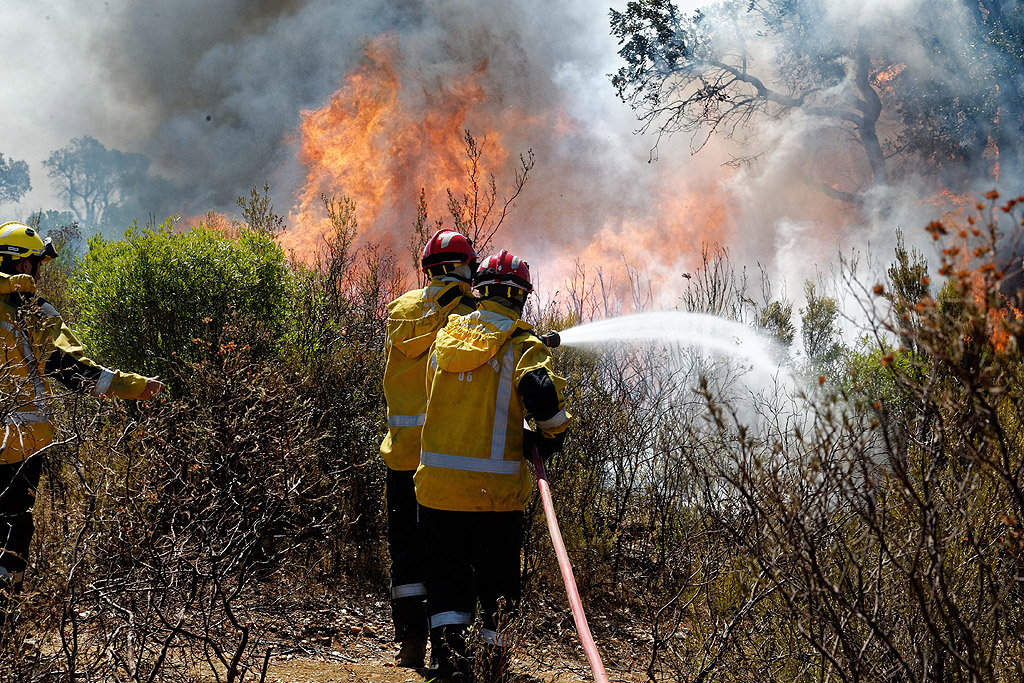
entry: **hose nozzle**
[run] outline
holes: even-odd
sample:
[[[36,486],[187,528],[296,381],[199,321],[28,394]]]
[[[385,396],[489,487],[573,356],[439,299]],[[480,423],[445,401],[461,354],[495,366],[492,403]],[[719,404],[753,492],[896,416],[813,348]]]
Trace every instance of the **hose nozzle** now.
[[[554,331],[550,331],[540,336],[540,338],[546,347],[554,349],[560,346],[560,337],[558,333]]]

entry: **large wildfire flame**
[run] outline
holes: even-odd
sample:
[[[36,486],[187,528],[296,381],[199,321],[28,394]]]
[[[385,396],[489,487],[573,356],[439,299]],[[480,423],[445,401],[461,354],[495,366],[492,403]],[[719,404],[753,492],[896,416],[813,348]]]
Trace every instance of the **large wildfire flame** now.
[[[350,197],[355,201],[360,245],[379,245],[391,251],[401,265],[412,265],[413,227],[422,190],[428,212],[428,232],[441,220],[451,228],[447,207],[449,190],[459,198],[467,188],[466,130],[485,146],[478,178],[511,176],[512,156],[507,150],[507,140],[528,141],[528,146],[574,148],[580,128],[565,112],[512,107],[501,101],[501,94],[487,91],[491,81],[486,60],[470,68],[430,77],[404,64],[396,36],[382,36],[366,42],[363,59],[321,109],[303,112],[298,137],[299,159],[306,169],[306,178],[280,241],[301,259],[312,259],[330,226],[321,197]],[[712,178],[682,177],[670,164],[654,165],[644,183],[647,201],[617,204],[615,196],[605,196],[597,207],[592,192],[566,197],[591,181],[566,157],[552,159],[542,154],[537,161],[560,186],[531,179],[512,218],[503,225],[491,248],[506,248],[531,262],[541,301],[572,299],[583,268],[590,283],[599,280],[604,313],[625,312],[636,306],[671,306],[686,285],[685,274],[699,266],[704,246],[728,246],[741,236],[735,224],[735,198],[723,189],[737,172],[721,167]],[[806,225],[797,236],[810,251],[822,252],[835,245],[835,236],[854,216],[838,214],[834,203],[793,183],[782,183],[774,199],[800,203]],[[944,218],[961,217],[971,198],[942,189],[930,200],[949,212]],[[872,76],[879,87],[891,87],[906,67],[899,63],[878,68]]]
[[[443,216],[452,225],[446,210],[449,189],[459,198],[467,185],[464,135],[467,129],[486,147],[480,176],[502,175],[512,160],[504,141],[509,130],[519,139],[545,141],[573,136],[575,126],[563,112],[525,112],[506,106],[487,106],[486,63],[478,64],[471,72],[428,83],[404,70],[396,39],[383,36],[366,43],[364,59],[322,109],[303,112],[299,135],[299,159],[307,169],[305,185],[299,193],[281,242],[300,258],[310,258],[329,226],[320,196],[350,196],[356,203],[361,244],[379,244],[390,249],[406,264],[421,188],[427,204],[430,231]],[[661,176],[645,215],[608,208],[600,223],[593,224],[593,215],[577,216],[546,187],[527,187],[522,203],[528,203],[544,225],[530,225],[512,218],[495,237],[495,247],[512,250],[533,262],[535,275],[549,296],[560,290],[578,264],[601,269],[608,293],[629,305],[631,286],[625,268],[641,270],[651,286],[657,287],[697,264],[702,244],[723,244],[729,235],[727,211],[712,182],[701,188],[684,188],[673,182],[669,169],[657,169]],[[586,178],[569,178],[568,184],[587,182]]]
[[[486,64],[456,82],[438,83],[422,90],[423,103],[417,111],[405,99],[398,66],[400,59],[394,38],[382,37],[367,44],[363,61],[322,109],[302,112],[299,159],[307,168],[307,178],[288,223],[294,227],[281,239],[286,247],[299,251],[313,247],[328,228],[321,196],[348,196],[355,200],[363,243],[374,242],[397,251],[405,248],[409,243],[421,188],[433,215],[446,205],[448,188],[458,193],[465,181],[463,137],[471,109],[485,97],[478,80]],[[487,141],[488,162],[501,165],[506,157],[498,131],[484,130],[473,133]]]

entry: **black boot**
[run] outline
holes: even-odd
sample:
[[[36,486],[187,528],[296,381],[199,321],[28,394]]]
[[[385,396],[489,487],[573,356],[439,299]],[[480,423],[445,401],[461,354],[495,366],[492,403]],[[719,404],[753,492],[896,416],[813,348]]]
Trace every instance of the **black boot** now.
[[[450,681],[454,683],[468,683],[472,680],[471,671],[471,663],[467,656],[466,634],[468,629],[465,625],[451,625],[430,629],[431,657],[430,666],[428,670],[428,678],[434,678],[440,681]]]
[[[428,632],[427,625],[426,604],[423,596],[392,599],[392,612],[395,629],[395,640],[400,643],[400,649],[395,659],[396,665],[400,667],[417,668],[424,666],[424,662]]]
[[[0,566],[0,648],[13,641],[13,635],[19,603],[17,598],[21,585],[20,580],[21,574],[12,574],[4,567]]]

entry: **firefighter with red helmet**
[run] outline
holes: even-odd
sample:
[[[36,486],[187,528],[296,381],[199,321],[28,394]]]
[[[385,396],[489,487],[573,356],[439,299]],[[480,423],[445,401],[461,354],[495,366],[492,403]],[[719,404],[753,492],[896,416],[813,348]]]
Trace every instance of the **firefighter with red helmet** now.
[[[19,222],[0,223],[0,334],[3,338],[3,363],[0,370],[0,413],[3,423],[3,440],[0,446],[0,624],[5,624],[13,605],[13,597],[20,590],[34,528],[33,507],[41,470],[42,453],[54,438],[49,397],[49,380],[56,379],[70,390],[102,396],[147,400],[161,391],[163,385],[158,379],[105,368],[85,356],[83,347],[52,305],[34,293],[41,266],[59,257],[50,240],[41,238],[36,229]]]
[[[388,543],[391,560],[391,602],[396,641],[401,643],[395,664],[406,667],[423,666],[427,641],[426,589],[424,571],[424,550],[417,531],[417,514],[413,477],[419,463],[421,426],[424,420],[427,400],[423,379],[427,369],[428,351],[437,333],[446,323],[450,315],[465,315],[476,309],[471,287],[477,256],[469,240],[459,232],[439,229],[427,242],[422,253],[421,268],[430,279],[426,287],[408,292],[389,304],[386,328],[386,364],[383,384],[387,407],[388,431],[379,449],[386,464],[386,493],[388,516]]]
[[[520,319],[527,295],[533,290],[528,264],[517,256],[502,251],[485,259],[475,273],[474,286],[481,298],[474,313],[451,318],[435,339],[426,378],[428,400],[421,438],[420,463],[414,478],[422,538],[426,546],[428,602],[433,673],[440,679],[466,680],[474,670],[490,681],[504,679],[508,665],[509,625],[515,616],[520,598],[520,561],[525,506],[532,494],[533,481],[524,456],[525,418],[535,421],[536,445],[544,456],[561,449],[569,419],[563,396],[565,380],[554,373],[551,353],[529,324]],[[484,646],[475,667],[467,657],[467,628],[475,621],[478,600]]]

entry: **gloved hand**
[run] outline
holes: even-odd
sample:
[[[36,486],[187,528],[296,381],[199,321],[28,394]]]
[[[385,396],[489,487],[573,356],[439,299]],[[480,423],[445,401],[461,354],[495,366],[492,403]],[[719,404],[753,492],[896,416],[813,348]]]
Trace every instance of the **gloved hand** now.
[[[540,338],[546,347],[554,349],[560,346],[560,335],[555,331],[550,331],[540,336]]]
[[[524,430],[524,448],[528,460],[532,455],[532,450],[535,446],[541,459],[545,461],[554,453],[562,450],[567,432],[564,431],[552,437],[547,437],[541,433],[531,430]]]

